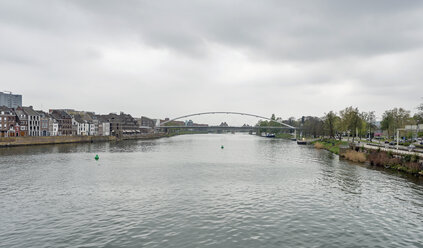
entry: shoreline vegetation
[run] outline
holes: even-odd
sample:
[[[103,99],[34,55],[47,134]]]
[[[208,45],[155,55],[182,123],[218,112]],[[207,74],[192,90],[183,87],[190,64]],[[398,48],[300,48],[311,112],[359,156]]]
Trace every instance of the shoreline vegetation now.
[[[318,141],[313,142],[313,146],[318,149],[324,149],[336,154],[343,158],[353,162],[362,163],[372,166],[399,171],[418,176],[423,176],[423,164],[421,155],[417,154],[401,154],[390,151],[383,151],[380,149],[368,149],[363,146],[360,147],[348,142],[330,139],[323,139]]]

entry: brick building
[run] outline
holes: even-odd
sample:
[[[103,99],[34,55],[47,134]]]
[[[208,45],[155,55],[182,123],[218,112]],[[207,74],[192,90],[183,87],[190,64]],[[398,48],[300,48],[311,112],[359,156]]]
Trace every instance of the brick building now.
[[[13,109],[4,106],[0,106],[0,137],[10,137],[15,136],[16,116],[13,110]]]
[[[60,136],[73,135],[72,121],[72,117],[63,110],[49,110],[49,114],[57,121],[58,125],[58,135]],[[76,131],[75,129],[75,133],[76,135]]]

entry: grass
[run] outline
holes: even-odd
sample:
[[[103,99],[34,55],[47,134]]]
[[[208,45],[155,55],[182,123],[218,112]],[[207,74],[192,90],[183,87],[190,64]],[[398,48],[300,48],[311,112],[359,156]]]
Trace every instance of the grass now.
[[[315,148],[320,149],[324,149],[325,147],[322,143],[318,142],[315,142],[314,145]]]
[[[348,142],[331,139],[325,139],[327,140],[317,141],[313,142],[315,147],[319,149],[325,149],[329,151],[339,155],[339,147],[342,146],[347,146],[348,144]]]

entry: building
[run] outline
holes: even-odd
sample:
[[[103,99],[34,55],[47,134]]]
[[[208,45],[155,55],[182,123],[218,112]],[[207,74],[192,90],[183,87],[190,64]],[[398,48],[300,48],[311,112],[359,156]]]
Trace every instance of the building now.
[[[14,108],[21,107],[22,105],[22,95],[13,94],[10,92],[8,93],[4,92],[0,92],[0,106],[5,106],[9,108]]]
[[[151,119],[147,117],[143,116],[140,118],[136,118],[141,132],[144,133],[150,133],[154,132],[154,130],[157,120],[155,119]]]
[[[48,128],[50,136],[58,136],[59,126],[58,120],[56,119],[51,115],[49,115],[49,126]]]
[[[151,119],[147,117],[143,116],[142,116],[139,121],[139,126],[145,127],[149,127],[154,128],[156,123],[156,120],[155,119]]]
[[[0,137],[11,137],[15,136],[16,117],[14,112],[13,109],[9,108],[5,106],[0,106]]]
[[[160,126],[163,126],[162,122],[163,123],[166,122],[168,123],[164,124],[164,126],[185,126],[185,122],[183,121],[170,121],[170,119],[169,118],[165,118],[165,120],[160,120]],[[168,122],[169,121],[171,122]]]
[[[187,120],[189,121],[185,121],[185,126],[192,126],[190,127],[194,126],[194,122],[191,120]]]
[[[56,120],[58,124],[58,128],[57,135],[62,136],[68,135],[72,135],[73,134],[72,121],[72,117],[63,110],[49,110],[49,114]],[[74,130],[75,132],[76,135],[76,130]]]
[[[50,119],[51,119],[49,114],[43,111],[39,110],[35,111],[39,114],[40,118],[40,136],[51,136],[49,128],[50,124],[49,126]]]
[[[219,126],[220,127],[228,127],[229,126],[226,122],[222,122]]]
[[[110,136],[110,123],[108,122],[99,122],[98,129],[98,133],[96,133],[100,136]]]
[[[28,134],[28,118],[26,112],[22,109],[23,108],[19,106],[13,111],[15,112],[16,120],[15,132],[15,136],[27,136]]]
[[[102,136],[110,136],[111,133],[110,132],[111,130],[110,123],[107,118],[106,115],[96,115],[95,117],[98,122],[98,130],[97,135]]]
[[[121,137],[123,135],[131,135],[138,134],[141,132],[140,131],[137,120],[134,119],[130,114],[126,114],[122,112],[118,115],[114,113],[111,113],[107,115],[100,115],[99,118],[101,118],[103,123],[105,122],[110,124],[110,135]]]
[[[92,126],[89,121],[85,120],[80,114],[75,114],[72,119],[73,125],[75,125],[77,128],[77,135],[87,136],[92,134],[91,133]]]
[[[99,123],[94,112],[78,111],[70,109],[63,110],[72,117],[72,123],[73,135],[89,135],[91,136],[98,135]]]
[[[31,136],[40,136],[40,117],[39,113],[34,110],[32,106],[28,106],[30,107],[22,107],[23,111],[27,114],[28,122],[28,135]]]

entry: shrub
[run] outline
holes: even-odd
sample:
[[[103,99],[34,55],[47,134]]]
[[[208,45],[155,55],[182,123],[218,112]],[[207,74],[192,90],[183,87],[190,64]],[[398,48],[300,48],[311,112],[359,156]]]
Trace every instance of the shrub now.
[[[419,160],[419,156],[417,154],[413,154],[411,157],[411,160],[409,161],[414,162],[418,162]]]
[[[371,152],[368,156],[368,161],[369,159],[371,165],[383,167],[387,168],[395,166],[401,164],[401,160],[398,158],[394,158],[392,157],[392,153],[388,152]]]
[[[421,169],[419,164],[415,162],[409,162],[411,163],[406,163],[405,166],[408,170],[409,172],[414,173],[418,173]]]
[[[324,145],[321,143],[320,142],[316,142],[314,145],[315,148],[320,149],[324,149]]]
[[[353,161],[354,162],[365,162],[366,160],[366,154],[352,150],[347,150],[345,154],[343,156],[349,160]]]

